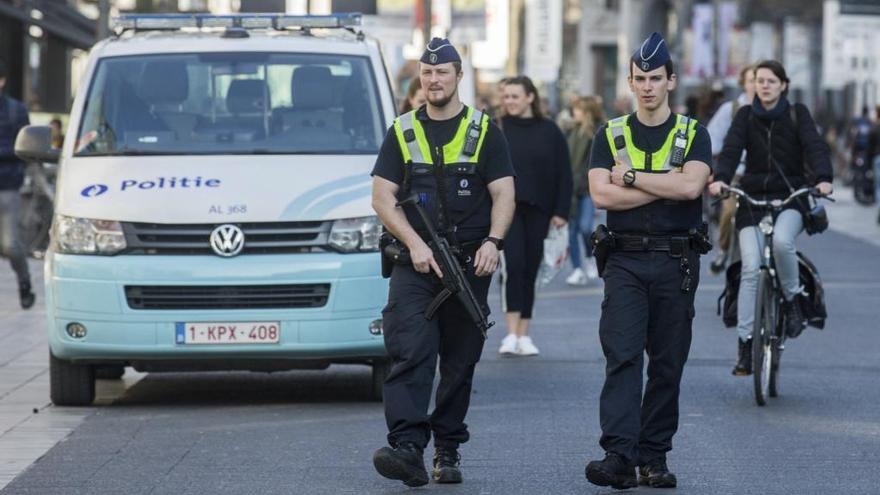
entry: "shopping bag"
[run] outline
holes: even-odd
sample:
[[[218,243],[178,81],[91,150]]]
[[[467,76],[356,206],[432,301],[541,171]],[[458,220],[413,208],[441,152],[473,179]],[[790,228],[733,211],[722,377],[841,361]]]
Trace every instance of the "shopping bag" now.
[[[536,282],[538,288],[542,287],[548,284],[562,268],[568,257],[569,243],[569,230],[567,224],[560,227],[555,227],[551,225],[547,236],[544,241],[544,251]]]

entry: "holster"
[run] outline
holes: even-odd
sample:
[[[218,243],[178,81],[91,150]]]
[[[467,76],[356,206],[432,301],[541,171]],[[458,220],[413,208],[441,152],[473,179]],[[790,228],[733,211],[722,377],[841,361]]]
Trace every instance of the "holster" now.
[[[699,229],[690,229],[688,233],[689,235],[691,247],[699,254],[702,255],[706,254],[712,250],[713,246],[709,238],[708,229],[708,224],[704,222]]]
[[[604,224],[599,224],[591,235],[590,242],[591,246],[596,262],[597,270],[600,277],[603,276],[606,264],[609,257],[614,248],[615,241],[613,233],[610,232]]]
[[[409,252],[405,245],[386,232],[381,235],[379,245],[381,253],[381,272],[383,278],[390,278],[394,264],[410,264],[411,260]]]

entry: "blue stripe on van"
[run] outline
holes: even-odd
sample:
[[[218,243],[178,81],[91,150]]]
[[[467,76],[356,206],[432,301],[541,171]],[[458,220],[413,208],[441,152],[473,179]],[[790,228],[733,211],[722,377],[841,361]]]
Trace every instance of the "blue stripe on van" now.
[[[323,217],[326,213],[342,204],[350,202],[371,195],[372,185],[366,185],[366,186],[341,193],[335,194],[320,201],[305,212],[307,216],[316,218]]]
[[[281,215],[281,219],[290,219],[301,218],[305,215],[307,210],[311,210],[315,207],[309,207],[313,202],[336,189],[353,186],[365,181],[369,180],[369,176],[364,174],[358,174],[352,176],[341,178],[321,185],[304,193],[289,203]],[[331,197],[323,200],[318,204],[322,204],[330,200],[336,202]]]

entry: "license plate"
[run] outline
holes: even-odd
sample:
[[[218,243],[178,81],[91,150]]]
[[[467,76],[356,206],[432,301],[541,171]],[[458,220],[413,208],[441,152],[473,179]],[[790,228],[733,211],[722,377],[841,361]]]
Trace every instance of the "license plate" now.
[[[197,344],[277,344],[280,340],[280,322],[177,322],[175,343],[182,345]]]

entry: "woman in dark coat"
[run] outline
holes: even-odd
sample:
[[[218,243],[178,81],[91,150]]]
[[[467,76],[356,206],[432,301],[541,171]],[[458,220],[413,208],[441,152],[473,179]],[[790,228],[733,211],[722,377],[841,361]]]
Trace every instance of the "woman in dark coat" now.
[[[789,81],[782,65],[775,61],[763,61],[756,66],[756,95],[752,105],[739,109],[726,137],[715,171],[715,182],[710,185],[710,194],[721,195],[723,184],[730,182],[743,151],[747,152],[745,172],[740,180],[740,187],[752,196],[761,199],[783,199],[796,189],[814,184],[823,195],[832,193],[832,172],[829,147],[819,135],[810,111],[803,104],[790,104],[786,97]],[[734,375],[749,375],[752,369],[750,344],[763,238],[757,226],[764,213],[741,202],[736,218],[742,261],[741,277],[737,303],[738,315],[739,358],[733,371]],[[794,202],[775,219],[773,246],[776,265],[785,300],[783,306],[789,335],[796,336],[803,327],[803,320],[795,297],[800,291],[795,239],[803,229],[802,215],[807,209],[806,202]],[[808,174],[805,162],[811,166],[813,174]]]
[[[499,352],[503,354],[535,355],[539,352],[528,334],[535,294],[535,283],[543,252],[543,242],[551,225],[558,228],[566,225],[571,203],[572,187],[572,176],[567,142],[559,127],[542,113],[537,89],[528,77],[522,76],[505,80],[502,91],[504,116],[499,122],[508,142],[516,177],[516,208],[513,221],[505,239],[502,301],[508,326],[508,335],[503,339]]]

